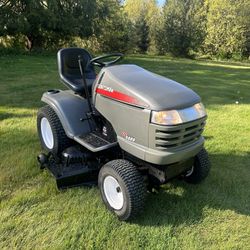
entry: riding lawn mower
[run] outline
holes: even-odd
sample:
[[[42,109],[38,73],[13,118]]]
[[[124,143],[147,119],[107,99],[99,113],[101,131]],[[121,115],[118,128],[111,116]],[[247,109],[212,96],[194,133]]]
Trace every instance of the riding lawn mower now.
[[[170,79],[160,76],[133,64],[117,64],[124,56],[120,53],[115,53],[93,58],[87,50],[80,48],[66,48],[58,51],[58,64],[60,79],[68,88],[68,90],[61,90],[57,89],[49,90],[43,94],[42,101],[47,104],[38,111],[37,120],[37,128],[42,147],[46,153],[42,153],[37,157],[41,168],[47,168],[54,176],[59,189],[82,185],[90,186],[98,183],[102,199],[108,209],[115,213],[120,220],[128,220],[134,217],[138,212],[142,211],[147,192],[164,184],[174,178],[180,177],[190,183],[198,183],[207,177],[210,167],[208,155],[204,147],[204,138],[202,134],[207,116],[199,96],[190,89]],[[101,68],[96,75],[96,67]]]

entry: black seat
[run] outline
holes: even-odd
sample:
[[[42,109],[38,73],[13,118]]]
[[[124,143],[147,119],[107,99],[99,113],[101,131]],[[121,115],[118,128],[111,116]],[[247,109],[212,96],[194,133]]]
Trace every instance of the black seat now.
[[[85,96],[85,93],[84,86],[78,62],[79,56],[81,56],[83,62],[83,66],[85,69],[86,67],[85,74],[89,92],[91,94],[92,85],[96,77],[95,70],[94,72],[94,67],[90,64],[86,69],[87,64],[92,58],[90,54],[87,50],[80,48],[65,48],[67,49],[62,49],[58,51],[57,57],[58,61],[58,66],[60,78],[62,82],[76,93]]]

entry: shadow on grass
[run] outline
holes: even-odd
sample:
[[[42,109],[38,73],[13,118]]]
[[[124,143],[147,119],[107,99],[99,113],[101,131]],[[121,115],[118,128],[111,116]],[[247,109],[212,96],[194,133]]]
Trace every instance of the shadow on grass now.
[[[134,220],[133,223],[142,225],[153,226],[171,225],[176,226],[183,224],[191,225],[203,220],[208,209],[213,209],[219,211],[229,210],[242,215],[250,215],[250,184],[249,180],[250,176],[250,172],[248,167],[250,162],[250,154],[248,154],[244,157],[232,155],[210,155],[213,164],[212,166],[212,170],[209,176],[203,183],[196,185],[188,184],[181,180],[174,180],[162,187],[158,194],[148,194],[147,201],[145,207],[145,211],[141,214],[139,218]]]
[[[4,112],[0,112],[0,121],[2,121],[6,119],[13,118],[23,118],[32,117],[32,115],[30,114],[20,114],[12,113]]]
[[[215,137],[213,136],[209,136],[205,135],[207,136],[203,136],[207,142],[207,140],[211,140]]]

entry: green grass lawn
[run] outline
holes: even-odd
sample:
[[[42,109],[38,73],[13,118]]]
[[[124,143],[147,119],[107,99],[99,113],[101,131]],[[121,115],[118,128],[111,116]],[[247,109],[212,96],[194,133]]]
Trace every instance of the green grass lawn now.
[[[107,211],[102,202],[97,188],[76,188],[58,192],[54,180],[47,171],[40,171],[37,165],[36,156],[41,150],[36,131],[36,115],[38,108],[42,106],[40,99],[43,92],[51,88],[64,88],[59,82],[55,56],[8,56],[0,58],[0,249],[151,249],[250,249],[250,65],[245,64],[196,61],[181,59],[169,59],[164,57],[132,56],[127,58],[127,62],[134,63],[180,82],[195,90],[201,95],[209,116],[205,132],[206,147],[210,155],[212,166],[210,175],[201,185],[190,185],[178,180],[173,181],[163,187],[159,194],[148,194],[147,204],[142,214],[131,223],[119,222],[116,217]]]

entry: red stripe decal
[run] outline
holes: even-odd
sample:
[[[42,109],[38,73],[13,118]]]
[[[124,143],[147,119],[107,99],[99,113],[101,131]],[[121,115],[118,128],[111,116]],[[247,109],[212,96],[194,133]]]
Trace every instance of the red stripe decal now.
[[[127,103],[138,106],[147,107],[147,105],[141,102],[135,98],[120,92],[116,91],[115,90],[111,91],[101,88],[96,88],[96,93],[97,93],[110,98],[116,100]]]

